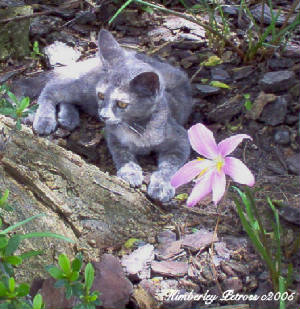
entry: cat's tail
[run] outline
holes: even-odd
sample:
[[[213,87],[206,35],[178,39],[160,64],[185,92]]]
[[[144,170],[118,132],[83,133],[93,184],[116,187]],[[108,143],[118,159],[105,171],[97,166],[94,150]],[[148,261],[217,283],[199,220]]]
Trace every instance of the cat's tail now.
[[[40,94],[42,90],[45,86],[48,81],[52,78],[53,72],[41,72],[34,76],[19,79],[10,83],[9,87],[11,92],[15,94],[17,98],[23,97],[27,97],[27,96],[32,100],[37,99]]]

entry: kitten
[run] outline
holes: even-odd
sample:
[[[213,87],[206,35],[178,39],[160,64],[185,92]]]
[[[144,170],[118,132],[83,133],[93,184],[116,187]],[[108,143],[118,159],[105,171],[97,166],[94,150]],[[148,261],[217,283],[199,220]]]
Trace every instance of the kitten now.
[[[55,130],[57,123],[71,130],[79,125],[79,116],[77,106],[93,116],[99,116],[106,124],[105,128],[107,143],[117,169],[117,175],[134,187],[141,186],[143,179],[143,172],[137,161],[137,155],[146,155],[153,151],[158,154],[158,170],[151,175],[148,193],[151,198],[164,202],[169,201],[176,193],[170,182],[171,177],[188,159],[190,152],[190,148],[186,132],[182,125],[191,113],[192,105],[191,91],[188,79],[182,71],[168,64],[140,54],[122,48],[108,31],[101,29],[98,40],[100,57],[92,59],[67,67],[58,69],[54,72],[54,76],[43,90],[38,100],[39,106],[33,125],[34,130],[40,134],[48,134]],[[58,118],[56,122],[56,108],[59,104]]]

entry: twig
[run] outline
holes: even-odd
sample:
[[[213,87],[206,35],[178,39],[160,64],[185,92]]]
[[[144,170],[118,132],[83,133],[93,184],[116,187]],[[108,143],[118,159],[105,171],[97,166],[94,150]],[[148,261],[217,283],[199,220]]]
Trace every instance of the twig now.
[[[196,24],[197,24],[205,29],[210,32],[224,40],[225,43],[233,48],[240,57],[242,59],[244,58],[244,54],[242,50],[237,47],[234,43],[225,37],[219,32],[208,25],[201,22],[196,18],[188,15],[171,10],[164,7],[163,7],[146,2],[142,0],[133,0],[137,3],[139,3],[143,5],[149,6],[153,8],[158,9],[166,13],[175,15],[176,16],[183,18]]]
[[[192,83],[196,76],[200,73],[203,68],[203,65],[200,65],[199,69],[194,73],[190,80],[191,84]]]

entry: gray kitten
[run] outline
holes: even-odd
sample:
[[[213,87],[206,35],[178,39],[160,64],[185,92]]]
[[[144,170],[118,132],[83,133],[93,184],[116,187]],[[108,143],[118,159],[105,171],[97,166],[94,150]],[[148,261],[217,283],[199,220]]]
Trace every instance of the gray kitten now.
[[[170,65],[137,53],[123,49],[108,31],[102,29],[99,34],[99,58],[91,59],[66,68],[62,68],[54,72],[54,77],[43,90],[38,100],[39,106],[33,125],[35,131],[40,134],[48,134],[56,129],[56,106],[60,105],[57,120],[60,125],[69,129],[74,129],[79,123],[79,115],[76,106],[80,106],[84,111],[105,121],[107,143],[117,169],[117,175],[134,187],[141,186],[143,179],[143,172],[136,159],[137,155],[144,155],[154,151],[158,156],[158,170],[151,175],[148,193],[151,198],[164,202],[169,201],[174,195],[175,191],[170,182],[171,177],[188,159],[190,152],[190,148],[186,132],[182,125],[187,119],[191,112],[192,104],[190,85],[187,77],[182,71]]]

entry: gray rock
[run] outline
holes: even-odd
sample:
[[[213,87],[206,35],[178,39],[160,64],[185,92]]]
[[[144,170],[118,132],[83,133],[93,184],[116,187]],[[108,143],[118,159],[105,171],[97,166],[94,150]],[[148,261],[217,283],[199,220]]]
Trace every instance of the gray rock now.
[[[274,135],[274,139],[275,143],[282,145],[286,145],[290,143],[290,135],[289,130],[285,129],[286,128],[281,128],[276,131]]]
[[[202,229],[197,232],[189,235],[187,235],[183,238],[182,247],[186,248],[192,251],[202,251],[212,243],[218,241],[218,238],[216,234],[214,237],[214,233],[208,231],[204,229]]]
[[[154,246],[149,244],[146,245],[141,247],[132,252],[131,254],[123,256],[121,262],[126,271],[131,278],[137,280],[146,279],[150,278],[150,263],[153,261],[154,257]]]
[[[48,58],[51,66],[54,66],[58,64],[61,65],[69,65],[76,62],[80,57],[81,53],[73,48],[62,42],[56,41],[54,43],[44,48],[44,52]]]
[[[176,241],[176,233],[173,232],[169,230],[164,230],[166,231],[161,231],[163,232],[158,233],[157,238],[158,243],[164,243]]]
[[[181,248],[182,240],[178,240],[178,241],[169,242],[164,244],[161,244],[157,249],[156,253],[157,259],[162,260],[172,259],[180,254],[182,254],[184,250]]]
[[[17,6],[21,6],[25,5],[24,1],[20,0],[0,0],[0,8],[12,7]]]
[[[104,254],[101,258],[101,262],[94,263],[95,271],[95,279],[93,285],[92,290],[96,290],[100,291],[100,298],[103,307],[107,308],[118,309],[118,308],[123,309],[129,301],[130,296],[133,292],[133,286],[131,282],[126,278],[124,272],[120,263],[117,258],[110,254]]]
[[[282,57],[280,58],[273,58],[268,61],[268,64],[271,69],[275,71],[289,68],[293,66],[295,62],[292,59],[288,58]]]
[[[156,261],[152,261],[151,266],[151,268],[153,272],[164,276],[171,277],[181,277],[187,274],[188,270],[188,263],[183,262],[171,261],[162,261],[160,262]]]
[[[272,16],[270,8],[266,3],[264,6],[264,10],[262,4],[257,4],[259,5],[256,5],[250,10],[254,18],[257,22],[260,22],[261,20],[262,11],[264,11],[264,20],[263,18],[264,23],[268,25],[271,24],[272,18]],[[276,25],[279,26],[283,24],[285,20],[285,16],[283,14],[279,14],[278,18],[276,21]],[[273,14],[276,16],[278,12],[278,10],[274,10],[273,8]]]
[[[52,16],[39,16],[34,18],[33,18],[30,25],[30,34],[33,36],[42,36],[47,34],[53,30],[57,29],[60,22],[61,22],[61,18]]]
[[[232,290],[236,293],[242,290],[243,286],[241,279],[240,279],[237,277],[233,277],[229,278],[226,278],[223,282],[222,284],[223,288],[224,291],[231,290]]]
[[[201,95],[199,96],[203,98],[205,97],[218,94],[221,92],[221,89],[219,88],[207,85],[200,84],[196,84],[194,85],[195,89],[194,94],[197,95]]]
[[[77,13],[75,19],[76,19],[76,23],[84,25],[85,24],[91,24],[96,21],[96,14],[94,12],[90,11],[81,11]]]
[[[56,41],[60,41],[66,43],[70,45],[74,45],[78,44],[78,39],[76,38],[72,35],[71,34],[64,31],[59,31],[61,32],[56,31],[47,35],[47,42],[49,43],[53,43]]]
[[[253,72],[255,68],[254,66],[243,66],[245,67],[236,68],[232,70],[233,74],[234,81],[235,80],[240,80],[245,78],[251,75]]]
[[[292,71],[278,71],[274,72],[267,72],[259,82],[259,84],[262,90],[268,92],[272,92],[272,93],[281,91],[286,90],[292,86],[295,82],[295,73]]]
[[[295,99],[299,97],[300,93],[300,84],[298,83],[296,84],[292,87],[289,89],[289,92]]]
[[[288,165],[288,168],[290,172],[296,175],[300,175],[300,154],[298,153],[287,158],[286,161]]]
[[[238,6],[230,5],[226,5],[222,6],[223,13],[224,13],[230,16],[237,16],[239,12],[239,8]]]
[[[263,110],[259,119],[269,125],[274,126],[284,123],[285,118],[287,113],[287,101],[285,97],[281,96],[276,99],[276,101],[270,103],[265,106]]]
[[[231,78],[227,71],[224,70],[220,68],[215,67],[211,69],[211,79],[214,80],[224,82],[230,82],[231,80]]]

